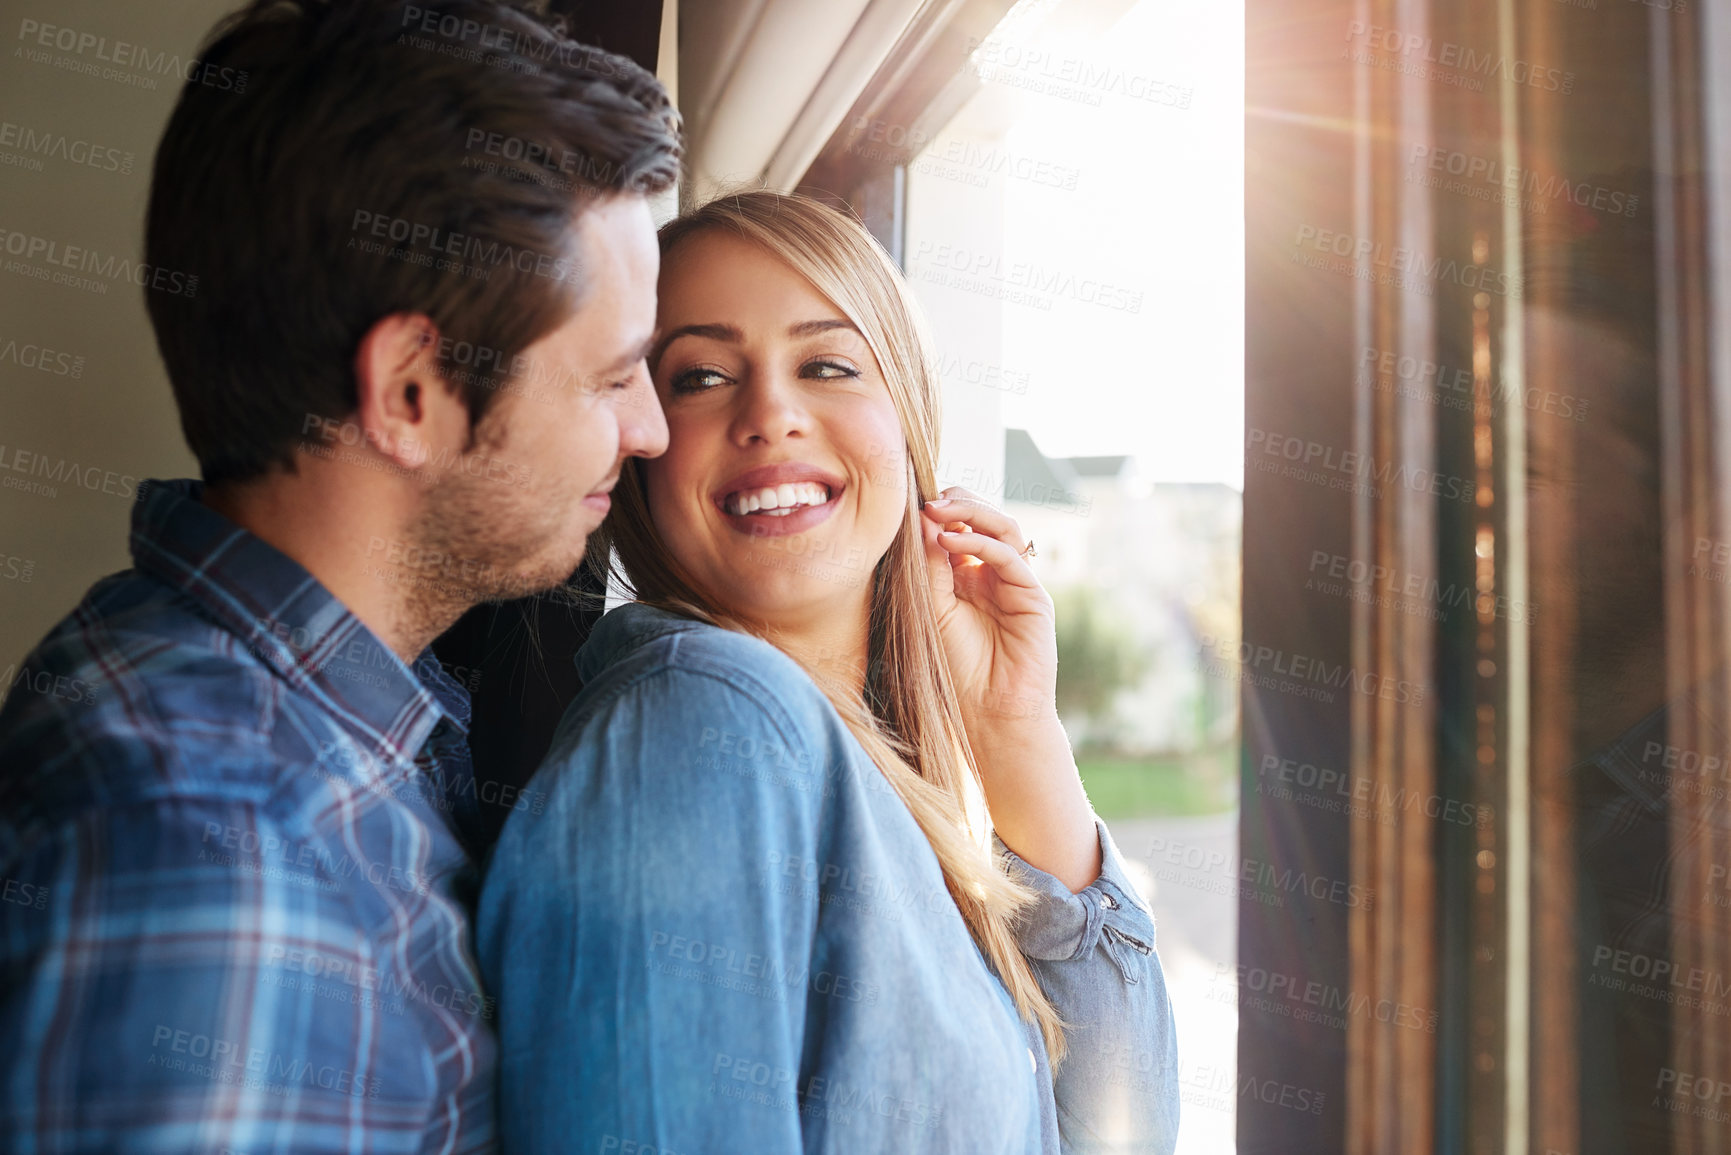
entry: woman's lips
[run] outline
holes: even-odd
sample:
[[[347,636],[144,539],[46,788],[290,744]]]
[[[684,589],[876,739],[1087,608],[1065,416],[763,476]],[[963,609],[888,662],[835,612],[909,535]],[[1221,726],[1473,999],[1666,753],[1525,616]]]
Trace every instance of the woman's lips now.
[[[781,537],[802,532],[822,523],[833,514],[846,487],[844,480],[832,472],[804,462],[785,461],[762,465],[734,476],[713,495],[713,502],[724,520],[737,532],[754,537]],[[827,499],[821,502],[804,503],[820,491],[827,491]],[[753,500],[741,501],[741,497],[761,500],[763,508],[752,511]],[[766,508],[773,502],[775,509]]]
[[[730,513],[722,506],[722,521],[747,537],[788,537],[789,533],[802,533],[816,525],[822,525],[836,509],[836,495],[832,495],[822,506],[801,506],[792,513],[784,514],[744,513]]]
[[[781,537],[809,530],[827,520],[834,512],[838,504],[839,492],[832,489],[829,499],[821,504],[801,505],[789,513],[761,512],[746,514],[728,512],[726,497],[717,502],[717,507],[724,521],[737,532],[753,537]]]

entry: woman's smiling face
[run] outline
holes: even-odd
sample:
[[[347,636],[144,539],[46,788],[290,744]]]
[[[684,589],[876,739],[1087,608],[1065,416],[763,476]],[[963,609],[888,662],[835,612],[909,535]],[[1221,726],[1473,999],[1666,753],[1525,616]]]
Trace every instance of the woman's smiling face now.
[[[864,338],[836,305],[770,251],[724,232],[708,231],[683,239],[664,259],[659,285],[659,340],[649,363],[670,430],[668,451],[643,465],[650,513],[667,549],[703,592],[724,608],[772,625],[789,625],[849,606],[864,610],[875,563],[886,553],[907,513],[906,447],[901,424],[877,362]]]

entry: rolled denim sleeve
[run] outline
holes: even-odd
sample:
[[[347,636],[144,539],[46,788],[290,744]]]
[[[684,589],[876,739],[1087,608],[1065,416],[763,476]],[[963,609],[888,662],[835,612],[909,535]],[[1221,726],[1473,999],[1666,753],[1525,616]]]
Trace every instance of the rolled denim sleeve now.
[[[1067,1155],[1170,1153],[1175,1149],[1179,1116],[1177,1045],[1174,1018],[1156,949],[1154,917],[1129,880],[1121,856],[1103,821],[1096,820],[1103,862],[1099,877],[1076,894],[1055,877],[1034,867],[997,841],[1009,871],[1039,896],[1017,927],[1018,942],[1066,1026],[1067,1056],[1055,1074],[1054,1087],[1062,1151]]]

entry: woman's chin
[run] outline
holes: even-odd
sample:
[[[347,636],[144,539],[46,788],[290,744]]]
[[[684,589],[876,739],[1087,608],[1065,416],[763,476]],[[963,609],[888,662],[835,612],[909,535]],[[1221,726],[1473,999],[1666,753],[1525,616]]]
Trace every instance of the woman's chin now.
[[[734,603],[727,607],[770,625],[789,619],[808,621],[813,614],[827,608],[857,602],[866,590],[868,573],[831,563],[782,554],[756,557],[748,569],[731,573],[723,594]]]

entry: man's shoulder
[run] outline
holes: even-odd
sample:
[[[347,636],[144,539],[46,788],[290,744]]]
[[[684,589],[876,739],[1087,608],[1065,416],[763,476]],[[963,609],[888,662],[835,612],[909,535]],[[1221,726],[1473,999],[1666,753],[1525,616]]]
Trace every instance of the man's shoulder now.
[[[274,792],[285,753],[281,748],[279,718],[290,705],[285,683],[234,634],[206,618],[184,597],[132,571],[101,580],[24,660],[0,667],[6,699],[0,711],[0,809],[9,825],[68,820],[88,806],[141,804],[182,795],[214,794],[259,800]]]

